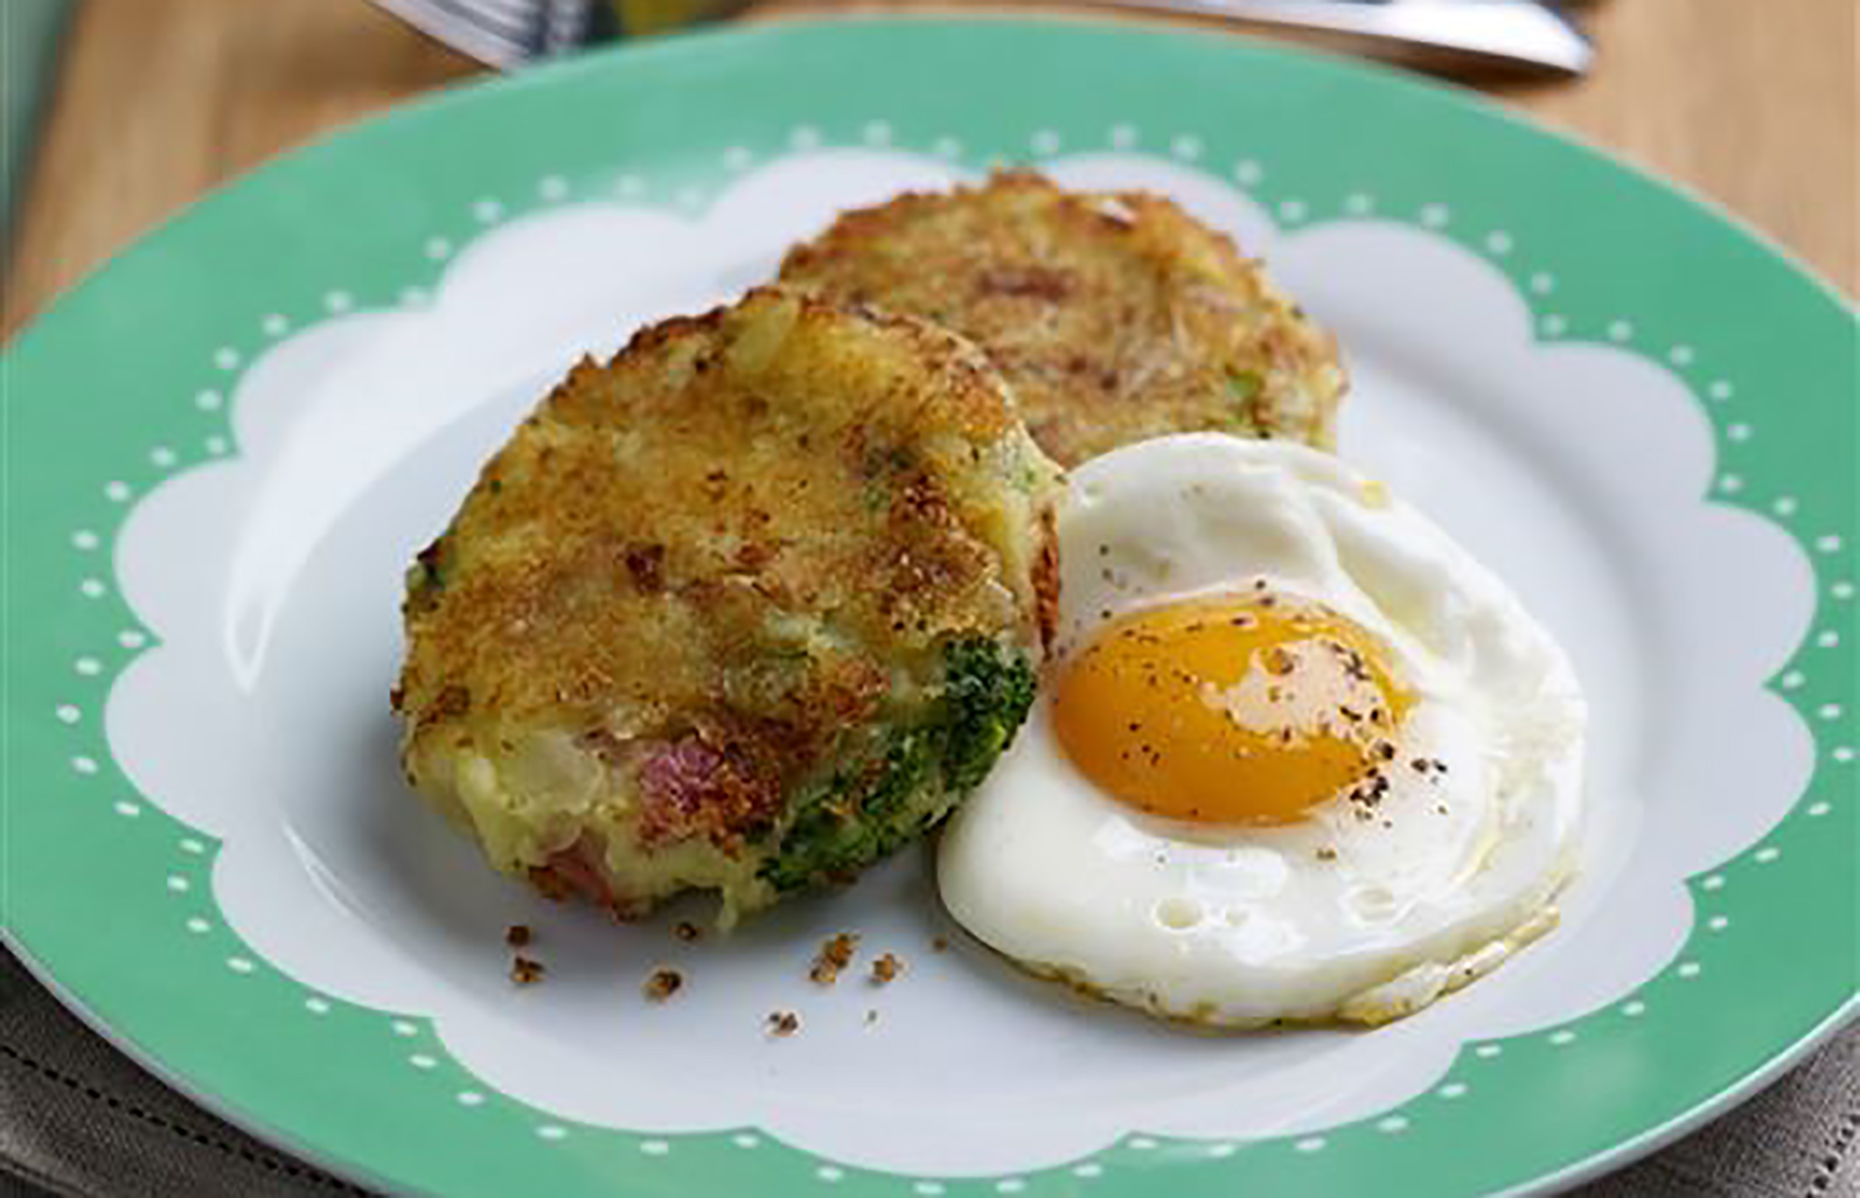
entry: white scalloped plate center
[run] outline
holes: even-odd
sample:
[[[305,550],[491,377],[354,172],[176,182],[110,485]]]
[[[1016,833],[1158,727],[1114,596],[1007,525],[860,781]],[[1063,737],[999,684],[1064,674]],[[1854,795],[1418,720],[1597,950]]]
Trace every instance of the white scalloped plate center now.
[[[168,480],[131,513],[117,559],[125,596],[162,642],[124,672],[107,706],[110,749],[142,793],[223,842],[212,885],[228,921],[268,961],[328,995],[430,1017],[443,1044],[486,1083],[566,1120],[663,1133],[754,1125],[840,1162],[943,1175],[1038,1168],[1092,1152],[1133,1131],[1226,1139],[1318,1130],[1394,1106],[1439,1082],[1461,1045],[1569,1021],[1622,996],[1667,966],[1692,927],[1685,877],[1743,848],[1783,815],[1809,775],[1813,749],[1799,718],[1762,685],[1799,641],[1811,613],[1814,583],[1802,553],[1781,529],[1706,499],[1713,474],[1712,430],[1678,378],[1643,358],[1607,346],[1538,344],[1526,302],[1489,262],[1429,230],[1362,216],[1286,232],[1238,190],[1182,164],[1120,152],[1055,160],[1049,169],[1068,183],[1151,185],[1234,234],[1341,336],[1355,379],[1342,448],[1436,517],[1512,583],[1569,647],[1594,705],[1588,849],[1560,931],[1491,978],[1409,1021],[1383,1030],[1205,1038],[1076,1001],[1023,979],[974,945],[933,953],[931,937],[947,932],[918,852],[907,852],[845,894],[789,905],[726,943],[677,944],[662,921],[630,929],[544,903],[485,869],[473,848],[403,790],[386,696],[398,664],[400,571],[448,518],[482,460],[576,355],[613,350],[641,321],[708,306],[769,273],[787,242],[821,228],[837,209],[957,177],[936,157],[878,149],[803,151],[744,174],[704,210],[681,215],[613,199],[560,204],[431,254],[453,259],[440,288],[394,311],[345,313],[283,338],[245,373],[232,399],[236,456]],[[829,992],[806,983],[806,963],[823,936],[848,928],[909,961],[906,977],[881,992],[851,977]],[[514,991],[501,930],[518,921],[537,928],[547,983]],[[638,984],[659,963],[685,970],[687,989],[671,1004],[644,1004]],[[801,1012],[802,1034],[771,1042],[762,1022],[777,1007]],[[1687,798],[1708,783],[1745,801],[1699,807]]]

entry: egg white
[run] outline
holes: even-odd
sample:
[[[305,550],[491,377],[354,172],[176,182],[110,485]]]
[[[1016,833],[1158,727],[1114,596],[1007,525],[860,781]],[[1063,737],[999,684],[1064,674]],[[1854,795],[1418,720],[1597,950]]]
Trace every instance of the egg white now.
[[[1555,923],[1554,895],[1572,870],[1580,817],[1585,706],[1567,656],[1508,589],[1433,523],[1333,457],[1294,445],[1192,433],[1130,445],[1076,468],[1059,522],[1061,657],[1108,622],[1136,609],[1255,587],[1319,602],[1359,623],[1389,647],[1388,667],[1416,698],[1401,726],[1389,793],[1367,818],[1341,799],[1293,825],[1223,828],[1152,818],[1101,793],[1060,750],[1043,700],[1014,745],[944,833],[938,856],[938,884],[947,909],[970,933],[1028,968],[1158,1014],[1222,1026],[1339,1019],[1375,1023],[1409,1013],[1488,970]],[[1447,773],[1411,769],[1415,756],[1449,762]]]

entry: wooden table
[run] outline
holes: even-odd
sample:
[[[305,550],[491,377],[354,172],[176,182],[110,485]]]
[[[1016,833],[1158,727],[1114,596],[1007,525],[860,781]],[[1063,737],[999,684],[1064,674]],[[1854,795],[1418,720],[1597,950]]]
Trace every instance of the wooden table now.
[[[211,187],[258,165],[278,152],[407,98],[478,74],[482,69],[358,0],[88,0],[75,13],[37,159],[24,194],[15,258],[5,288],[0,334],[9,333],[119,248]],[[1507,82],[1480,85],[1488,93],[1696,189],[1776,239],[1850,295],[1860,289],[1856,257],[1856,5],[1853,0],[1608,0],[1582,6],[1601,55],[1593,74],[1577,83]],[[758,16],[785,16],[838,8],[925,9],[911,1],[835,3],[756,4]]]

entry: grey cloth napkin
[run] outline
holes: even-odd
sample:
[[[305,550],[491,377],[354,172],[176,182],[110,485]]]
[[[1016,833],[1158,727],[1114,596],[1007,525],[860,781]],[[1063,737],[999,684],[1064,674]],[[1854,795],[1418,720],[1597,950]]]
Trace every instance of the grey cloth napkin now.
[[[0,1176],[0,1198],[38,1198],[45,1193],[102,1198],[154,1198],[180,1194],[208,1198],[322,1198],[367,1193],[248,1137],[162,1085],[90,1032],[31,980],[14,959],[0,951],[0,1162],[23,1181]],[[1643,1162],[1574,1192],[1581,1198],[1849,1198],[1860,1193],[1860,1026],[1850,1028],[1749,1103]]]

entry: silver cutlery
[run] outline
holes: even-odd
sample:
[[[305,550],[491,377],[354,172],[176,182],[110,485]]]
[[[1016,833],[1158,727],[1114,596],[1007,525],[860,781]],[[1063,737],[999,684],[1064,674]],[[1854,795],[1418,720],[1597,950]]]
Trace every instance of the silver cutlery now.
[[[1349,48],[1420,65],[1471,64],[1570,76],[1584,73],[1594,56],[1590,41],[1556,5],[1535,0],[1071,0],[1070,9],[1095,8],[1187,15],[1300,33]],[[628,33],[621,13],[644,14],[657,27],[714,19],[749,6],[742,0],[671,0],[612,4],[599,0],[376,0],[380,4],[426,32],[487,63],[507,69]]]

